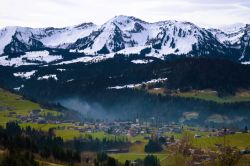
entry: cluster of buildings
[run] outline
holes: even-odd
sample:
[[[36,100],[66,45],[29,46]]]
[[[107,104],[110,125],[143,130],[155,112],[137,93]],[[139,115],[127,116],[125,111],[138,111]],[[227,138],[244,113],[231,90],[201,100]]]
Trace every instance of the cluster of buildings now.
[[[21,122],[26,123],[36,123],[41,124],[50,123],[47,121],[46,120],[44,116],[41,116],[41,115],[44,110],[42,109],[35,109],[31,111],[28,115],[24,115],[16,114],[16,112],[10,111],[9,113],[9,117],[17,117],[15,118],[20,119]]]
[[[154,126],[152,123],[148,122],[140,122],[138,118],[134,121],[123,121],[103,122],[94,122],[74,123],[74,125],[79,131],[88,133],[95,132],[103,131],[109,134],[116,135],[123,135],[130,136],[134,137],[139,135],[156,134],[158,138],[159,137],[163,136],[166,132],[170,132],[181,133],[182,131],[182,126],[178,124],[168,124],[162,125],[158,127]]]
[[[157,125],[152,121],[143,121],[137,118],[133,121],[88,121],[80,122],[61,120],[55,119],[57,120],[48,120],[43,114],[44,109],[34,109],[27,115],[18,115],[14,112],[9,112],[9,117],[15,117],[19,119],[24,123],[50,124],[60,124],[69,123],[73,125],[64,126],[63,129],[76,130],[80,132],[85,133],[103,132],[114,135],[130,136],[134,137],[140,135],[148,135],[155,134],[158,138],[165,135],[165,133],[182,133],[184,127],[180,124],[175,123],[167,124],[162,123]],[[241,131],[229,129],[204,128],[203,127],[197,128],[189,127],[188,130],[199,133],[204,132],[209,132],[209,134],[205,137],[221,136],[232,134],[234,134]],[[204,136],[195,133],[194,138],[200,138]]]

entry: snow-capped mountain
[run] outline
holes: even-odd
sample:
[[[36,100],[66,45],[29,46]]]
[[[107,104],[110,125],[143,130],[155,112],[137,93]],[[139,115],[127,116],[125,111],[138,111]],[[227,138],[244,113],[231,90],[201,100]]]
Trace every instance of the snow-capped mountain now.
[[[59,48],[72,53],[80,53],[84,56],[98,57],[99,56],[112,58],[115,54],[123,54],[127,55],[144,53],[145,56],[165,59],[169,55],[202,56],[215,56],[226,57],[240,61],[250,61],[249,50],[249,25],[243,25],[239,24],[219,29],[205,29],[189,22],[171,21],[164,21],[153,23],[149,23],[134,17],[124,16],[120,15],[109,20],[104,24],[99,26],[92,23],[85,23],[75,26],[60,28],[39,28],[17,27],[7,27],[0,30],[0,55],[6,56],[5,59],[10,55],[18,53],[25,54],[25,52],[38,51]]]
[[[121,16],[117,16],[107,22],[98,29],[94,31],[90,35],[80,39],[68,47],[70,49],[75,49],[79,51],[83,52],[87,54],[105,54],[122,51],[120,53],[134,53],[134,49],[141,51],[143,49],[148,48],[152,48],[151,55],[156,57],[164,55],[175,54],[179,55],[184,54],[195,53],[200,47],[203,48],[199,54],[207,54],[209,50],[215,47],[222,52],[223,45],[217,41],[215,37],[208,31],[188,22],[169,21],[165,21],[153,23],[148,23],[139,19],[133,17]]]
[[[247,25],[246,24],[240,23],[236,23],[234,24],[221,26],[217,29],[219,29],[228,34],[236,33],[243,29],[245,29],[243,28]]]
[[[221,43],[223,43],[227,45],[232,45],[239,44],[241,39],[245,33],[247,26],[246,24],[232,24],[234,25],[230,25],[222,27],[219,29],[209,29]]]
[[[97,26],[92,23],[85,23],[83,24],[71,27],[59,28],[55,28],[51,27],[47,28],[39,28],[17,27],[8,27],[1,29],[0,34],[0,54],[7,53],[16,53],[30,51],[47,47],[52,48],[60,47],[62,48],[66,45],[74,42],[78,39],[89,35],[96,27]]]
[[[250,44],[250,25],[248,24],[232,24],[234,25],[222,27],[221,29],[209,29],[209,30],[217,39],[217,40],[225,45],[229,48],[235,49],[238,50],[240,55],[239,60],[242,61],[248,60],[249,62]]]

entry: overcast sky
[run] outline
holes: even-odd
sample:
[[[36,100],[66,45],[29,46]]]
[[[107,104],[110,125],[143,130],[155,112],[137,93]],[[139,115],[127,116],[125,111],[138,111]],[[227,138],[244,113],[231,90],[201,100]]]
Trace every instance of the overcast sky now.
[[[151,22],[166,20],[183,20],[192,22],[203,27],[216,27],[223,25],[237,23],[250,23],[250,0],[0,0],[0,27],[15,25],[35,27],[43,27],[52,26],[59,27],[79,24],[85,22],[93,22],[96,24],[102,24],[116,15],[126,15],[138,17],[146,21]]]

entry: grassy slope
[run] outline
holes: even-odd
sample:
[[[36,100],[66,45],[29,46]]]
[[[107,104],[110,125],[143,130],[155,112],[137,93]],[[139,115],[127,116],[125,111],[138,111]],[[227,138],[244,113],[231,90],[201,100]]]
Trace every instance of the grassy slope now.
[[[224,137],[211,137],[207,138],[207,137],[198,138],[193,140],[193,145],[197,147],[206,149],[207,148],[216,149],[215,144],[224,144],[224,142],[228,145],[235,146],[240,149],[244,149],[250,147],[250,133],[238,133],[240,134],[228,135]]]
[[[147,154],[144,151],[144,147],[147,142],[147,140],[145,140],[143,136],[139,136],[135,137],[131,137],[128,139],[132,142],[138,141],[142,142],[139,144],[133,143],[129,149],[129,153],[115,154],[111,154],[109,155],[117,159],[120,163],[124,163],[127,160],[144,159]],[[199,132],[187,131],[192,137],[191,141],[193,145],[193,146],[204,149],[208,149],[217,150],[215,144],[223,144],[224,142],[224,137],[208,137],[206,136],[210,133],[208,132]],[[225,137],[225,143],[228,145],[235,146],[240,149],[244,149],[250,147],[250,141],[249,143],[250,137],[250,133],[245,134],[239,133],[233,135],[229,135]],[[160,153],[156,153],[153,155],[156,155],[161,162],[162,165],[166,165],[166,162],[170,164],[172,159],[174,158],[169,156],[168,152],[164,151]],[[174,135],[174,137],[178,139],[182,137],[182,134],[168,133],[165,134],[169,136]],[[199,134],[203,136],[202,138],[196,138],[198,139],[193,138],[194,134]]]
[[[40,166],[65,166],[67,165],[58,164],[45,161],[36,160],[38,161],[36,162],[38,162]]]
[[[119,161],[119,162],[124,164],[126,160],[133,160],[131,161],[138,159],[144,160],[143,159],[149,154],[143,153],[122,153],[120,154],[112,154],[109,156],[113,157]],[[163,163],[167,156],[167,154],[160,154],[156,153],[158,154],[154,154],[160,161],[163,166]]]
[[[16,117],[19,115],[25,116],[29,115],[30,112],[35,109],[41,109],[41,106],[38,104],[22,98],[21,96],[14,94],[2,89],[0,89],[0,125],[4,127],[7,122],[15,120],[20,120]],[[71,128],[75,127],[74,125],[70,123],[52,124],[48,124],[26,123],[21,123],[20,126],[24,128],[28,126],[30,126],[33,128],[40,130],[47,131],[51,128],[55,128],[56,134],[57,136],[61,136],[63,139],[67,140],[72,139],[75,137],[84,136],[82,137],[86,136],[86,133],[80,133],[80,132],[76,130],[66,129],[64,128],[71,127]],[[103,132],[98,132],[96,133],[92,133],[88,135],[90,135],[94,138],[98,138],[100,139],[105,138],[103,137],[113,139],[112,135],[108,135]],[[40,115],[44,116],[49,113],[55,116],[62,114],[56,111],[45,109],[44,108]],[[14,112],[17,113],[11,116],[9,112]]]
[[[0,125],[5,126],[5,124],[9,121],[14,120],[18,120],[17,115],[20,115],[27,116],[32,110],[37,109],[41,109],[41,106],[38,104],[22,98],[21,96],[14,94],[2,89],[0,89]],[[44,116],[48,114],[49,113],[55,116],[60,115],[60,113],[52,110],[44,109],[43,108],[42,116]],[[16,114],[11,116],[10,113],[11,112],[15,112]]]
[[[89,136],[92,136],[92,138],[96,139],[96,138],[101,140],[105,138],[109,140],[114,140],[115,138],[115,136],[113,135],[107,134],[103,132],[86,133],[79,132],[78,130],[68,129],[66,130],[55,130],[56,135],[61,137],[66,140],[71,140],[75,138],[81,137],[85,138]]]
[[[218,96],[216,92],[210,91],[193,91],[189,92],[185,92],[178,94],[176,94],[177,96],[191,98],[195,98],[210,101],[214,101],[220,103],[228,103],[241,102],[245,102],[250,101],[250,92],[248,91],[242,92],[238,92],[234,95],[236,96],[219,97]]]
[[[187,130],[183,133],[188,133],[191,138],[191,142],[194,147],[205,149],[210,149],[217,150],[215,144],[221,144],[223,145],[224,143],[233,147],[237,147],[239,149],[243,150],[250,147],[250,141],[249,143],[250,137],[250,133],[237,133],[229,135],[224,136],[226,137],[220,136],[215,136],[209,137],[209,134],[213,133],[211,132],[207,132],[191,131]],[[176,134],[175,137],[176,138],[180,138],[184,135],[180,134]],[[202,136],[201,138],[194,138],[195,133],[196,134],[198,134]]]
[[[30,126],[35,129],[40,130],[47,131],[51,128],[62,128],[72,126],[72,124],[70,123],[52,124],[45,124],[29,123],[23,123],[19,125],[24,128],[28,126]]]
[[[202,99],[200,100],[213,101],[219,103],[227,103],[244,102],[249,102],[250,100],[250,91],[246,90],[242,90],[238,92],[233,96],[222,97],[218,97],[217,93],[216,91],[206,90],[191,90],[193,91],[174,93],[176,92],[170,92],[170,95],[175,96],[187,98]],[[149,93],[156,94],[166,95],[165,90],[161,88],[162,89],[152,89],[148,90]]]

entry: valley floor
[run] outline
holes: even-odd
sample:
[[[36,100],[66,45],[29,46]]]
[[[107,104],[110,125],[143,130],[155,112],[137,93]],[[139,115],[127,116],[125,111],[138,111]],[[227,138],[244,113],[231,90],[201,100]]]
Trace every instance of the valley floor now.
[[[160,137],[170,138],[172,135],[175,140],[174,146],[178,144],[185,134],[188,133],[190,137],[191,148],[200,149],[204,151],[213,151],[218,152],[220,146],[225,145],[232,147],[236,147],[240,150],[247,150],[250,146],[250,133],[245,133],[240,130],[221,135],[221,129],[215,129],[214,131],[200,127],[183,126],[179,124],[171,125],[167,125],[166,130],[181,129],[177,131],[165,131],[155,126],[147,127],[151,132],[144,133],[143,125],[137,122],[131,122],[131,125],[135,125],[139,129],[139,133],[122,134],[108,133],[107,131],[99,129],[93,126],[106,125],[98,122],[86,123],[82,124],[78,122],[45,121],[45,118],[49,116],[58,117],[63,113],[48,109],[45,109],[38,104],[27,100],[19,96],[0,89],[0,125],[4,127],[8,121],[18,121],[21,127],[25,128],[29,126],[37,130],[41,130],[46,132],[51,128],[57,136],[61,137],[66,141],[72,140],[76,138],[91,138],[103,140],[104,139],[110,140],[121,139],[127,139],[130,144],[126,153],[123,152],[107,153],[112,157],[116,159],[119,163],[125,163],[126,160],[134,161],[138,159],[143,160],[149,153],[144,152],[145,145],[147,145],[153,134],[157,134]],[[235,97],[224,99],[217,99],[216,94],[210,91],[193,91],[191,92],[173,94],[179,96],[196,98],[221,102],[229,102],[246,101],[250,100],[250,92],[239,92]],[[150,153],[157,157],[162,165],[174,165],[178,156],[173,156],[171,151],[169,145],[164,145],[162,152]],[[250,155],[244,155],[240,160],[239,165],[243,165],[250,162]],[[57,166],[61,165],[51,163],[47,161],[39,161],[40,165]],[[149,91],[152,93],[163,93],[161,89],[154,91]],[[186,158],[180,155],[180,160],[190,160]],[[0,161],[2,156],[4,151],[0,151]],[[120,124],[124,122],[116,122]],[[164,131],[159,132],[160,130]]]

